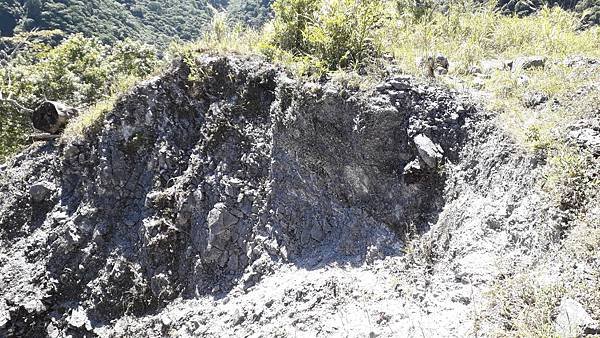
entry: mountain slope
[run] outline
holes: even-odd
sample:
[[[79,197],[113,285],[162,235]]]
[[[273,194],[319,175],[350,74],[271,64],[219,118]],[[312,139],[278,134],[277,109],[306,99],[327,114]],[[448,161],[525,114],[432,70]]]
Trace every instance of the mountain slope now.
[[[87,1],[77,0],[56,1],[22,0],[9,0],[0,4],[1,31],[3,36],[11,36],[15,30],[48,29],[59,29],[69,33],[83,33],[89,36],[95,36],[106,42],[114,42],[128,37],[154,43],[166,43],[174,38],[189,40],[199,37],[212,17],[212,11],[207,0],[158,1],[148,0],[91,0]],[[232,13],[230,20],[235,21],[245,21],[252,25],[257,26],[266,20],[270,1],[235,0],[231,2]],[[226,11],[230,5],[225,1],[211,1],[210,5]]]

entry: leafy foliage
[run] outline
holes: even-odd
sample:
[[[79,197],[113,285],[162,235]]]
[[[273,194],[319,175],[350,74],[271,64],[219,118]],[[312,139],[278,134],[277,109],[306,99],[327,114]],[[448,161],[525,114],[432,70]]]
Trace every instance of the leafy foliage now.
[[[29,31],[35,28],[44,30],[59,29],[67,33],[82,33],[87,37],[97,37],[102,43],[112,43],[128,38],[139,40],[154,44],[166,45],[174,39],[191,40],[200,37],[211,19],[213,13],[207,0],[189,0],[167,1],[145,0],[25,0],[7,0],[0,3],[0,30],[5,37],[24,31]],[[228,19],[234,22],[244,22],[256,27],[262,24],[268,17],[270,0],[235,0],[231,1],[215,0],[211,4],[226,9],[231,8]]]
[[[122,89],[121,83],[127,79],[143,77],[151,73],[158,63],[155,50],[147,45],[127,40],[118,43],[111,47],[103,44],[98,39],[86,38],[79,34],[71,37],[56,47],[52,47],[37,40],[25,40],[2,61],[4,65],[0,72],[0,159],[6,156],[26,143],[26,139],[31,130],[27,108],[34,108],[44,99],[62,101],[74,106],[84,108],[108,97]]]
[[[378,35],[379,29],[383,21],[384,6],[383,2],[375,0],[333,0],[329,1],[317,0],[276,0],[273,6],[275,14],[274,29],[272,44],[277,48],[289,52],[298,57],[310,56],[323,63],[326,68],[333,69],[359,65],[370,56],[376,56],[380,50]]]

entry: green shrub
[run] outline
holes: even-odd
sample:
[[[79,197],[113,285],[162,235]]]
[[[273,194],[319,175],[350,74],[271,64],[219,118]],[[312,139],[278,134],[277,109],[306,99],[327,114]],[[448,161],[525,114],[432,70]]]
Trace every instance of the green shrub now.
[[[29,118],[29,109],[34,109],[42,100],[53,100],[62,101],[83,110],[124,90],[123,82],[130,83],[153,72],[159,63],[154,49],[146,45],[128,40],[118,43],[112,47],[106,46],[96,39],[86,38],[81,35],[74,35],[55,47],[33,39],[25,39],[21,49],[12,54],[0,70],[0,161],[21,148],[27,143],[27,135],[33,131]]]
[[[276,0],[272,6],[275,13],[274,29],[273,44],[281,49],[289,51],[296,55],[306,54],[311,49],[305,37],[308,27],[316,21],[317,13],[321,6],[321,0]]]
[[[289,52],[305,61],[316,59],[315,64],[322,63],[330,70],[358,65],[369,57],[378,55],[381,49],[378,36],[379,30],[383,22],[384,3],[376,0],[333,0],[329,1],[315,0],[276,0],[273,6],[275,17],[273,28],[272,44],[277,48]],[[269,54],[277,54],[270,50]]]
[[[353,65],[357,65],[370,57],[380,55],[380,46],[377,36],[377,30],[382,22],[384,10],[383,2],[376,0],[333,0],[325,3],[314,23],[308,27],[305,37],[311,47],[312,54],[325,62],[330,69],[343,68]]]

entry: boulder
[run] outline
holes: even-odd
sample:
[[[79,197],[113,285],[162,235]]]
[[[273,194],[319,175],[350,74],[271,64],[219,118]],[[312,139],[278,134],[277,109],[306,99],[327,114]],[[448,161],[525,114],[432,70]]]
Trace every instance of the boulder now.
[[[546,58],[542,56],[528,56],[526,57],[519,57],[514,60],[512,66],[512,71],[515,72],[519,71],[532,69],[537,68],[542,68],[545,66]]]
[[[34,202],[39,203],[49,199],[56,188],[53,183],[47,182],[38,182],[29,187],[29,191],[31,199]]]
[[[443,151],[441,147],[433,142],[433,141],[423,134],[420,134],[414,137],[414,142],[420,157],[430,168],[434,168],[437,166],[438,162],[443,156]]]
[[[600,334],[600,328],[597,323],[593,320],[580,303],[570,298],[563,298],[558,309],[558,315],[554,324],[555,329],[559,336],[564,337],[577,337],[589,334]]]

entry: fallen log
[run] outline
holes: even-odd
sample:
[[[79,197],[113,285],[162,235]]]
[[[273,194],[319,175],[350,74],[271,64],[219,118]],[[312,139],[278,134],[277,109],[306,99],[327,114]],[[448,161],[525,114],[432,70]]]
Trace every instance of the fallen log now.
[[[52,134],[59,134],[65,127],[69,120],[78,115],[78,110],[68,106],[60,102],[52,101],[45,101],[32,112],[31,118],[34,128]]]

